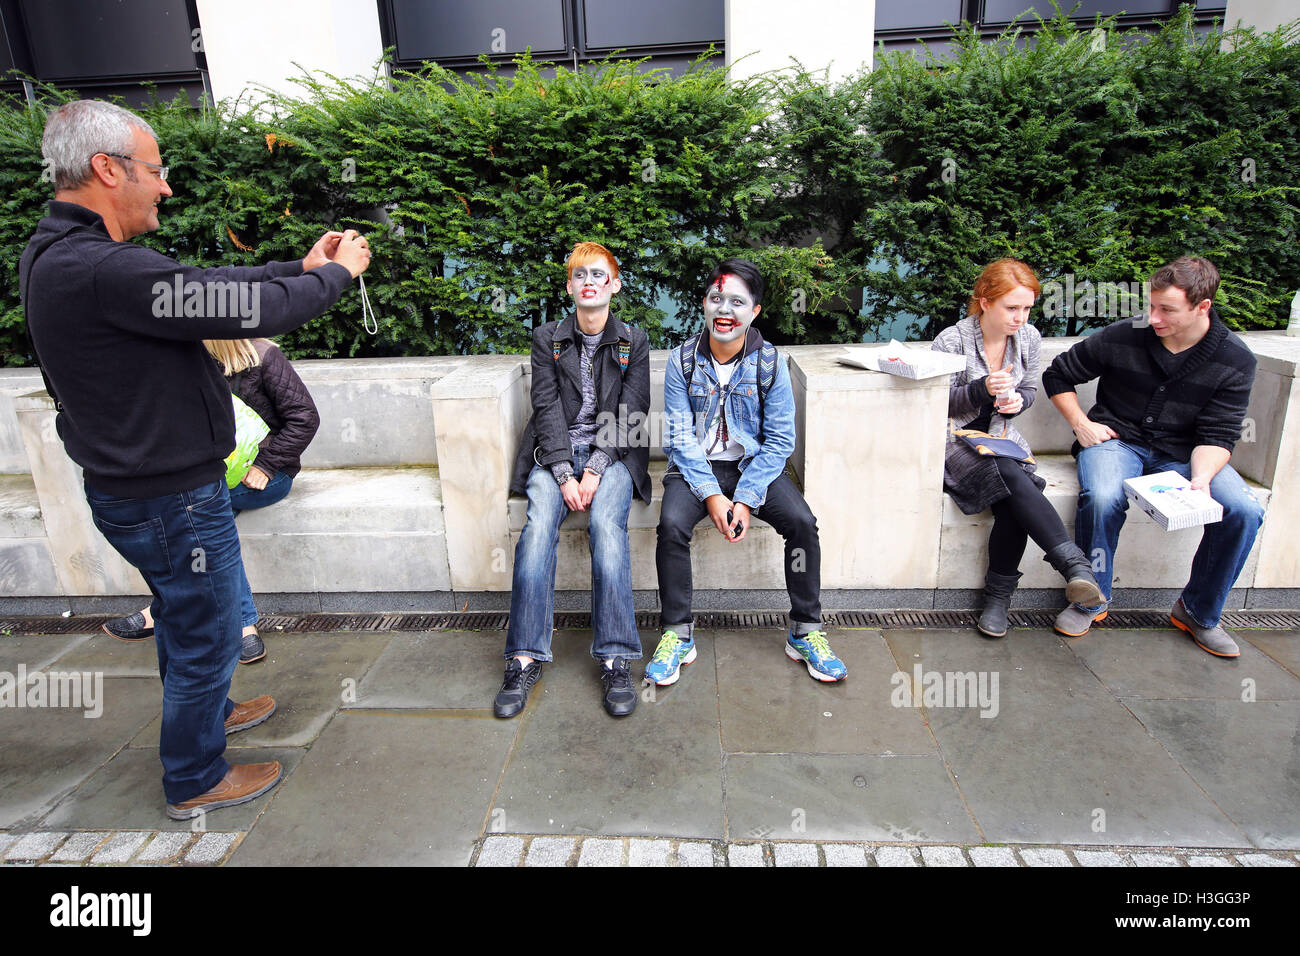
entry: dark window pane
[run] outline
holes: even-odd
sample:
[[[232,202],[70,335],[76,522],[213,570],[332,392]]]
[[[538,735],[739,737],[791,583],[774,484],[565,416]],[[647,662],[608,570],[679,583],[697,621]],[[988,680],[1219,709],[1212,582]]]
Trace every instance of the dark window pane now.
[[[110,76],[192,73],[198,69],[185,0],[132,0],[128,4],[114,0],[22,0],[22,10],[27,25],[36,76],[44,80]]]
[[[901,2],[886,0],[877,0],[875,30],[884,30],[941,27],[947,22],[958,24],[963,20],[964,0],[908,0]]]
[[[491,55],[521,53],[530,48],[535,53],[564,53],[567,49],[561,0],[476,0],[472,3],[453,0],[392,0],[396,32],[397,55],[400,60],[415,60],[475,57],[486,52]]]
[[[612,49],[677,44],[695,44],[722,43],[724,39],[724,0],[659,0],[651,5],[640,0],[583,0],[586,48],[608,50]]]
[[[1171,9],[1170,0],[1084,0],[1072,14],[1074,18],[1092,19],[1097,14],[1108,16],[1122,13],[1135,14],[1168,14]],[[1054,14],[1051,3],[1043,0],[1036,3],[1029,0],[986,0],[984,22],[1008,22],[1021,14],[1037,14],[1045,19],[1050,19]],[[1062,0],[1061,7],[1067,10],[1075,4],[1069,0]]]

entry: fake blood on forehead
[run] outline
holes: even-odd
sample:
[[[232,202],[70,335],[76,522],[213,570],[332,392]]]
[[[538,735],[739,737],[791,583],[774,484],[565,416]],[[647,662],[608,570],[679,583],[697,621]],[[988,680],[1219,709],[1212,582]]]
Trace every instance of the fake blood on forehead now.
[[[721,293],[723,289],[723,286],[726,280],[733,277],[733,275],[728,273],[724,273],[718,277],[715,283],[715,288]]]

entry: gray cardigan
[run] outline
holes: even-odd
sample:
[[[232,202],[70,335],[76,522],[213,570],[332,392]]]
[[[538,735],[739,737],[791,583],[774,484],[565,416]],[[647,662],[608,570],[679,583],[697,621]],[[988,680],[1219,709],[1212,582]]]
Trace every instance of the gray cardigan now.
[[[993,409],[994,399],[988,393],[983,381],[990,373],[978,316],[967,316],[954,325],[942,331],[932,344],[932,349],[966,356],[966,370],[954,374],[950,386],[948,415],[957,429],[988,411],[992,413],[988,432],[993,435],[1007,437],[1019,444],[1026,452],[1032,454],[1027,442],[1011,423],[1012,416],[1003,416]],[[1036,397],[1041,367],[1040,351],[1041,336],[1037,329],[1027,323],[1013,336],[1004,359],[1004,367],[1009,362],[1012,367],[1013,384],[1023,401],[1022,412],[1030,407]],[[950,434],[949,441],[956,441]]]

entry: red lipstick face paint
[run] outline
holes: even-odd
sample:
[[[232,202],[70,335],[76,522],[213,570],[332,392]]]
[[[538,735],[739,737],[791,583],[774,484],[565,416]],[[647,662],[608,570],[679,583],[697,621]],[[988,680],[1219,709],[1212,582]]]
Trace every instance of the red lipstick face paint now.
[[[758,312],[758,307],[745,283],[733,274],[723,274],[709,288],[704,300],[704,310],[707,328],[711,337],[719,343],[731,342],[745,335]]]

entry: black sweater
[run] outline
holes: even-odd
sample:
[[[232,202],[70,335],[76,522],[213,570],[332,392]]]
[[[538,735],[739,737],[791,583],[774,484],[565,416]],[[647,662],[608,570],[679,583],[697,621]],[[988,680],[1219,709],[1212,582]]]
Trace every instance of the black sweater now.
[[[60,404],[56,427],[67,451],[97,490],[122,497],[149,498],[191,489],[224,477],[224,459],[235,446],[231,390],[200,340],[273,335],[293,330],[328,309],[351,283],[349,271],[333,262],[304,274],[299,260],[256,267],[194,268],[132,242],[112,240],[98,214],[77,204],[53,201],[20,259],[19,276],[27,322],[40,362]],[[210,283],[253,283],[242,287],[245,306],[257,295],[256,324],[235,298],[218,300],[235,288]]]
[[[1194,446],[1218,446],[1231,451],[1240,436],[1256,369],[1256,359],[1241,339],[1229,331],[1212,308],[1210,329],[1198,344],[1176,356],[1165,348],[1149,325],[1137,325],[1131,318],[1117,322],[1091,335],[1057,357],[1041,377],[1048,396],[1074,390],[1074,386],[1098,377],[1097,402],[1087,414],[1092,421],[1111,426],[1120,437],[1187,462]],[[1080,447],[1076,441],[1072,452],[1077,455]]]

